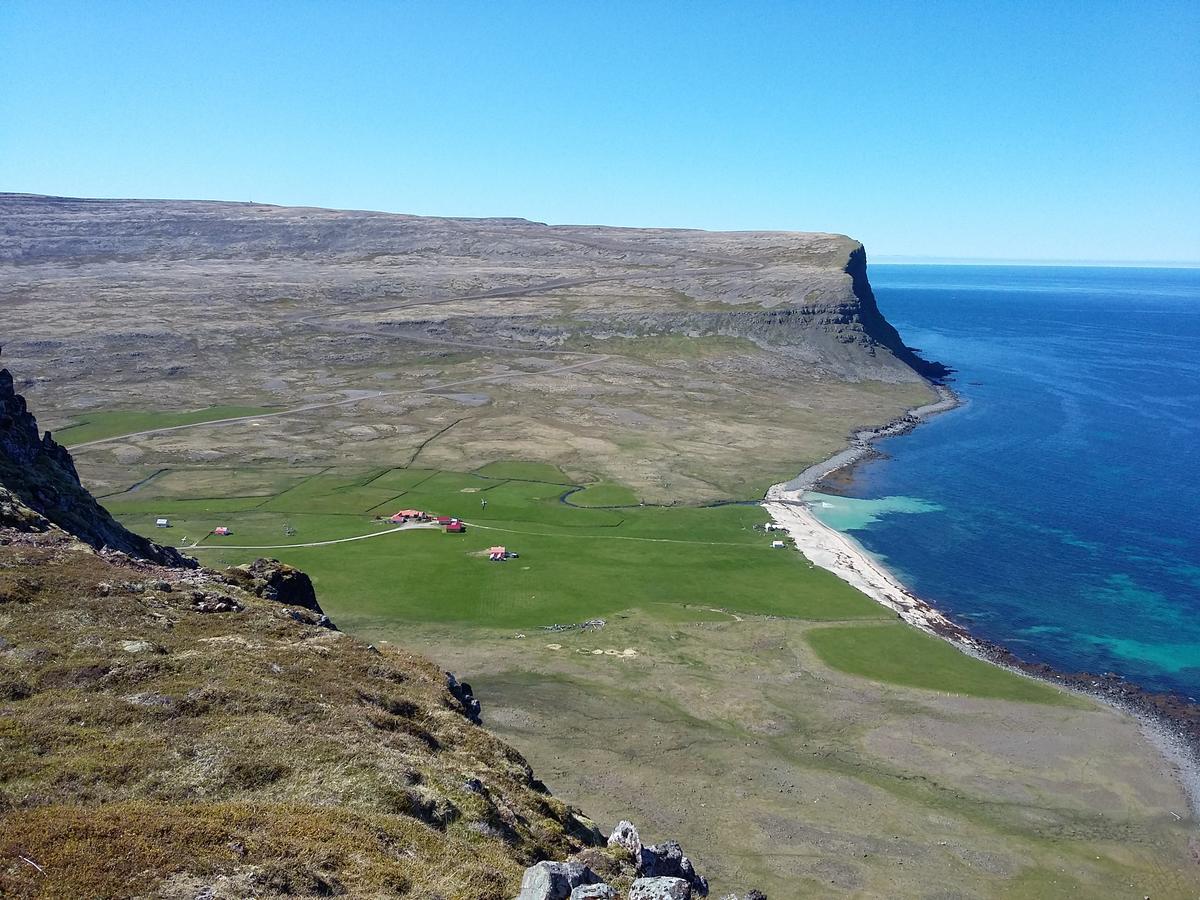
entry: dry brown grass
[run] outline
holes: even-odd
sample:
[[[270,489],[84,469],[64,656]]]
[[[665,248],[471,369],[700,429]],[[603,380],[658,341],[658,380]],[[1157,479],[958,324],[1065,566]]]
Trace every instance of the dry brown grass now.
[[[544,791],[520,754],[465,718],[441,671],[418,656],[388,647],[377,650],[351,637],[293,620],[287,608],[248,593],[210,573],[187,573],[103,558],[62,536],[12,535],[0,551],[0,811],[0,896],[140,896],[219,884],[260,896],[354,894],[488,898],[513,894],[523,866],[540,858],[563,857],[596,839],[590,822]],[[245,609],[235,613],[198,613],[191,608],[193,590],[232,595]]]

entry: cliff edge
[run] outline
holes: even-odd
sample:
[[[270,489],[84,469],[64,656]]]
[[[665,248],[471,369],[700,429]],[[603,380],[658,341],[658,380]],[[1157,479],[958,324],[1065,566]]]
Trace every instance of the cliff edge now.
[[[70,454],[47,433],[40,435],[35,417],[28,410],[24,398],[15,392],[13,377],[7,369],[0,369],[0,524],[24,530],[45,530],[48,524],[55,525],[96,549],[109,548],[167,566],[196,567],[196,563],[172,548],[163,547],[125,529],[100,505],[82,485]]]

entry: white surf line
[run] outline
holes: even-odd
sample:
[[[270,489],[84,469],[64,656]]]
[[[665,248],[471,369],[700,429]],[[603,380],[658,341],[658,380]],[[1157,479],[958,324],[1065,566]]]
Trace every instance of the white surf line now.
[[[81,449],[136,437],[147,436],[209,426],[219,426],[275,418],[305,412],[348,405],[386,397],[435,392],[464,385],[503,379],[554,375],[607,361],[613,356],[606,354],[575,363],[537,372],[514,372],[485,375],[419,388],[374,392],[363,396],[302,406],[268,413],[210,420],[116,435],[74,445],[68,445],[67,449],[73,452]]]
[[[514,529],[483,525],[464,521],[466,527],[521,535],[553,537],[565,537],[588,540],[616,540],[650,542],[659,542],[703,546],[757,547],[749,543],[695,541],[691,541],[675,539],[659,539],[631,536],[609,535],[587,535],[522,531]]]
[[[205,545],[197,544],[175,548],[182,551],[205,550],[211,549],[224,550],[263,550],[318,547],[363,540],[396,533],[400,531],[435,528],[435,525],[418,524],[416,525],[403,525],[392,529],[339,539],[282,545],[256,545],[252,546],[242,545],[210,544]]]
[[[953,633],[957,642],[979,651],[984,649],[960,627],[930,605],[913,594],[885,568],[874,560],[850,538],[819,520],[803,499],[803,491],[786,489],[786,484],[778,484],[770,488],[762,505],[776,523],[784,528],[794,540],[798,549],[814,564],[829,571],[883,606],[896,612],[901,619],[930,633],[942,636]]]

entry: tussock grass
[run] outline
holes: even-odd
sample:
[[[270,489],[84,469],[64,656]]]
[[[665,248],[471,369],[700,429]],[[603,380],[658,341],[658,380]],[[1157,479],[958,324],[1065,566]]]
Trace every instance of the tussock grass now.
[[[22,602],[0,604],[0,811],[0,896],[194,895],[219,877],[239,895],[390,895],[498,898],[513,895],[523,866],[541,858],[561,858],[597,839],[592,826],[575,811],[546,794],[521,755],[466,719],[442,672],[422,658],[388,646],[376,649],[340,633],[294,621],[285,607],[242,590],[233,577],[165,570],[102,557],[61,536],[44,536],[0,546],[0,571],[7,581],[26,579]],[[197,589],[234,596],[243,611],[205,614],[192,610],[191,595]],[[470,788],[469,778],[485,785],[482,794]]]

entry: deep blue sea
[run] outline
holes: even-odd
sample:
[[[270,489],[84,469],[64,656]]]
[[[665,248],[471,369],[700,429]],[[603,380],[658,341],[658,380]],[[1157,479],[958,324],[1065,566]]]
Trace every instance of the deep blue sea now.
[[[910,345],[958,370],[952,383],[967,405],[877,445],[888,457],[861,464],[846,498],[814,495],[816,511],[825,521],[852,535],[916,591],[978,635],[1003,644],[1022,657],[1067,671],[1117,672],[1146,688],[1200,694],[1200,270],[1095,268],[872,265],[869,274],[881,308]]]

